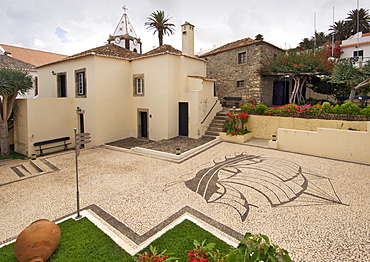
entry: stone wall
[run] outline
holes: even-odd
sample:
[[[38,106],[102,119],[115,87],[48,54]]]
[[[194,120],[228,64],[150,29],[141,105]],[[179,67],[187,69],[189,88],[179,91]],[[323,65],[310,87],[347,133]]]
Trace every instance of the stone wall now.
[[[208,60],[207,71],[207,77],[217,80],[216,85],[217,95],[222,102],[223,97],[242,97],[244,104],[247,100],[247,99],[252,97],[256,99],[258,103],[263,103],[268,105],[272,103],[272,99],[273,77],[262,77],[256,72],[261,66],[261,61],[265,61],[283,52],[282,50],[265,42],[260,42],[249,45],[239,47],[207,56],[203,56]],[[238,64],[238,54],[245,51],[247,52],[247,62],[242,64]],[[244,87],[237,87],[237,81],[244,81]]]

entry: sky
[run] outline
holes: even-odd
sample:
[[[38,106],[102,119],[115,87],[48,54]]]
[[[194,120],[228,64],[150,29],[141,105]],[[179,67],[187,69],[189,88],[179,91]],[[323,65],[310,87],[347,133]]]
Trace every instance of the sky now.
[[[262,34],[265,41],[281,48],[296,47],[303,38],[309,38],[314,35],[314,31],[329,33],[330,26],[336,21],[345,19],[349,11],[356,9],[358,4],[360,8],[370,9],[370,0],[229,0],[225,1],[215,0],[85,0],[0,0],[0,44],[5,44],[57,53],[67,55],[71,55],[106,44],[109,35],[113,33],[124,11],[123,6],[127,7],[127,14],[137,35],[143,43],[143,52],[149,51],[158,46],[158,37],[146,29],[145,23],[151,12],[162,9],[171,18],[170,22],[176,25],[174,35],[164,37],[164,43],[181,50],[181,26],[186,20],[195,26],[195,52],[220,46],[247,37],[254,38],[258,34]]]

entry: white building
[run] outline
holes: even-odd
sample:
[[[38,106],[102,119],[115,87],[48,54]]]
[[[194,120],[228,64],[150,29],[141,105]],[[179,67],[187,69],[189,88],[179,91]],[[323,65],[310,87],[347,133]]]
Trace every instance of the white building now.
[[[360,32],[343,41],[341,47],[343,52],[341,56],[341,58],[350,59],[354,61],[355,61],[357,66],[361,67],[364,62],[368,60],[370,60],[370,33],[364,33]]]

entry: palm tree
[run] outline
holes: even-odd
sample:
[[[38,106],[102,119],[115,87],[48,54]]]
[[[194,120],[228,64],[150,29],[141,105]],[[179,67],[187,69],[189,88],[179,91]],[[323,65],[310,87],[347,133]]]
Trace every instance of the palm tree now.
[[[357,9],[353,10],[348,13],[348,17],[346,19],[346,25],[350,33],[350,35],[353,35],[359,32],[367,33],[370,32],[370,18],[369,11],[368,9],[360,8],[362,9]]]
[[[26,72],[8,69],[0,68],[0,142],[1,154],[2,156],[9,155],[10,151],[9,146],[8,121],[12,113],[14,101],[18,94],[24,94],[32,88],[32,83],[31,76]]]
[[[340,21],[334,23],[334,25],[331,25],[329,31],[331,31],[330,35],[331,37],[334,33],[334,39],[335,41],[339,40],[343,40],[347,39],[350,35],[350,33],[347,26],[346,21],[342,20],[338,20]]]
[[[163,45],[163,37],[165,34],[170,35],[170,34],[174,34],[175,28],[174,30],[175,25],[171,23],[167,23],[172,17],[165,16],[164,11],[158,10],[152,12],[149,17],[147,17],[148,21],[144,23],[146,27],[147,25],[147,30],[154,30],[154,35],[157,31],[158,32],[159,46]]]

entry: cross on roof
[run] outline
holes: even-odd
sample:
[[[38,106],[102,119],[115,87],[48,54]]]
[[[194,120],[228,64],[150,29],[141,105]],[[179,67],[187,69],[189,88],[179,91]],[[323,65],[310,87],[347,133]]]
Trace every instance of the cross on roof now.
[[[128,7],[127,9],[125,4],[122,8],[124,10],[124,14],[126,14],[126,12],[128,9]]]

